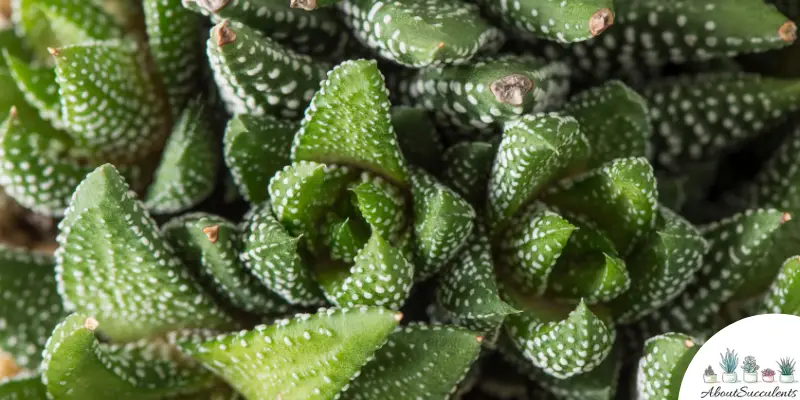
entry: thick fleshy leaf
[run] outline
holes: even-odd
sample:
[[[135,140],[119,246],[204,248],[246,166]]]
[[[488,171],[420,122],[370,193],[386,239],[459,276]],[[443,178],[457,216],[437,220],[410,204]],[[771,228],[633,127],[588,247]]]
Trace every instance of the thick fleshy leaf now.
[[[645,158],[638,157],[617,159],[585,174],[559,182],[556,186],[552,187],[544,194],[543,201],[554,206],[558,212],[562,211],[581,220],[587,220],[593,223],[607,236],[612,240],[616,249],[622,256],[626,256],[641,238],[654,227],[657,211],[657,189],[652,167]]]
[[[244,115],[236,115],[228,123],[224,138],[224,155],[226,164],[241,194],[251,203],[258,204],[268,199],[267,187],[271,178],[284,167],[290,163],[290,150],[292,141],[297,128],[296,124],[279,120],[267,115],[259,117]]]
[[[384,179],[365,172],[361,176],[361,181],[351,189],[356,196],[356,204],[361,215],[371,228],[381,236],[395,244],[406,227],[406,200],[401,191]]]
[[[703,266],[692,280],[683,293],[672,301],[639,321],[634,326],[645,338],[670,331],[683,332],[702,338],[715,331],[712,319],[718,312],[721,306],[731,299],[736,292],[746,285],[747,278],[762,265],[764,258],[768,256],[773,247],[776,236],[780,234],[782,226],[787,219],[788,215],[772,209],[756,209],[735,215],[705,227],[702,232],[710,247],[704,257]]]
[[[272,38],[282,45],[290,47],[302,53],[321,57],[334,58],[339,57],[350,40],[349,32],[338,20],[334,10],[316,10],[313,14],[303,10],[290,8],[287,4],[288,0],[182,0],[184,6],[190,9],[212,17],[212,22],[217,23],[224,19],[238,21],[260,31],[265,36]]]
[[[315,92],[319,89],[320,81],[324,79],[329,66],[315,62],[309,57],[295,52],[260,34],[251,28],[241,24],[224,20],[212,28],[207,43],[207,52],[217,85],[229,113],[259,116],[269,114],[284,118],[299,119]]]
[[[94,4],[69,0],[16,0],[12,3],[12,16],[15,28],[19,36],[24,37],[33,51],[38,62],[48,62],[50,58],[47,49],[96,40],[104,40],[122,37],[123,31],[118,27],[110,16]]]
[[[482,337],[462,328],[438,325],[411,324],[400,328],[389,336],[388,342],[376,352],[374,359],[366,364],[347,390],[342,395],[343,399],[363,400],[379,398],[386,399],[417,399],[448,398],[457,389],[457,385],[466,377],[468,371],[480,354]]]
[[[517,347],[529,361],[549,375],[562,380],[591,371],[601,364],[611,352],[616,336],[616,332],[611,324],[603,317],[595,313],[582,301],[572,310],[569,305],[553,303],[537,298],[524,298],[515,293],[508,292],[510,303],[524,311],[518,314],[508,315],[505,326],[509,336]]]
[[[641,78],[651,70],[670,64],[683,64],[735,56],[739,54],[762,52],[787,46],[796,40],[796,26],[772,6],[760,1],[714,0],[699,2],[664,2],[657,0],[615,1],[613,25],[601,35],[583,42],[569,44],[551,43],[541,43],[541,53],[549,59],[567,61],[573,68],[575,77],[582,80],[604,81],[611,76]]]
[[[675,171],[683,171],[688,161],[702,161],[711,159],[737,149],[748,140],[783,121],[793,112],[797,110],[800,103],[800,81],[765,77],[755,74],[712,73],[686,77],[670,78],[650,83],[641,92],[651,106],[650,115],[655,131],[654,141],[658,156],[656,160],[659,166]]]
[[[557,62],[548,63],[540,59],[528,56],[503,55],[499,56],[479,58],[472,64],[423,69],[401,86],[404,95],[409,98],[409,102],[434,112],[438,123],[457,129],[460,134],[477,132],[492,133],[503,124],[525,114],[546,111],[563,103],[569,89],[568,70],[565,64]]]
[[[144,201],[146,206],[151,212],[161,214],[176,213],[193,207],[210,195],[215,186],[219,161],[217,153],[216,134],[211,130],[207,107],[197,99],[183,111],[166,143],[160,164],[156,171]]]
[[[62,318],[64,314],[55,279],[55,261],[48,255],[0,246],[0,349],[10,354],[16,364],[25,369],[35,370],[41,362],[41,353],[52,330]]]
[[[329,213],[326,217],[325,225],[323,227],[325,234],[324,240],[330,249],[330,259],[340,261],[347,265],[352,265],[357,255],[366,244],[371,235],[371,230],[369,225],[360,218],[355,217],[351,218],[343,218],[333,213]],[[333,271],[327,271],[338,276],[333,280],[338,280],[345,279],[344,273],[344,268],[333,268]]]
[[[487,0],[483,0],[479,2],[486,12],[494,18],[502,21],[503,27],[524,38],[539,38],[552,40],[563,43],[583,41],[599,35],[614,23],[613,0],[574,0],[563,2],[542,2],[534,0],[523,0],[516,3],[510,3]]]
[[[408,163],[422,168],[431,173],[437,173],[442,163],[442,155],[444,148],[440,136],[426,110],[420,108],[404,106],[395,106],[390,109],[391,115],[391,122],[396,134],[399,146]]]
[[[6,193],[21,205],[38,213],[51,216],[61,216],[68,205],[73,192],[80,182],[93,169],[82,165],[65,157],[70,141],[66,134],[53,128],[50,124],[38,118],[35,113],[19,114],[13,109],[11,115],[0,128],[0,183]]]
[[[619,256],[612,242],[594,227],[590,224],[582,223],[576,223],[577,227],[576,231],[572,233],[567,244],[564,248],[549,277],[547,298],[582,300],[588,304],[607,302],[615,298],[629,289],[631,282],[625,263]]]
[[[659,211],[658,221],[656,227],[627,259],[626,263],[631,282],[629,289],[610,303],[609,307],[613,312],[618,323],[629,323],[640,318],[671,301],[684,290],[703,263],[703,257],[708,247],[708,243],[696,228],[680,216],[663,207]]]
[[[245,218],[243,233],[243,248],[239,256],[246,267],[270,289],[292,304],[308,306],[321,304],[324,300],[320,289],[311,277],[309,268],[298,253],[299,237],[291,236],[272,214],[272,207],[269,201],[253,207]]]
[[[28,103],[35,107],[42,118],[50,122],[56,126],[60,126],[61,122],[61,113],[58,87],[54,68],[46,66],[35,67],[20,59],[11,55],[4,49],[3,54],[9,68],[8,69]]]
[[[199,50],[200,40],[197,31],[200,25],[200,19],[197,14],[183,7],[179,0],[143,0],[142,5],[150,53],[166,88],[174,116],[178,113],[188,101],[193,90],[202,60]]]
[[[68,310],[94,316],[102,325],[101,332],[109,338],[120,341],[128,341],[180,329],[199,328],[220,329],[232,326],[230,319],[191,278],[141,203],[130,190],[124,179],[113,166],[106,164],[89,173],[77,188],[59,228],[56,275],[60,294]]]
[[[154,146],[159,145],[168,132],[169,110],[167,102],[138,58],[136,46],[132,42],[106,41],[62,47],[52,52],[56,62],[56,80],[58,84],[63,118],[67,130],[73,138],[82,155],[96,159],[112,160],[117,163],[123,160],[136,159],[152,151]]]
[[[286,313],[289,309],[288,305],[279,297],[265,288],[257,278],[240,262],[239,255],[241,238],[238,227],[230,221],[214,215],[202,213],[191,213],[171,220],[163,226],[164,238],[174,247],[179,258],[198,275],[202,278],[201,284],[233,307],[255,314],[265,315]]]
[[[0,400],[47,400],[46,389],[41,380],[41,376],[37,374],[25,374],[6,379],[0,379]]]
[[[456,0],[401,0],[379,5],[375,0],[343,0],[341,7],[345,16],[345,20],[361,43],[375,50],[381,56],[402,65],[415,68],[466,63],[479,52],[495,50],[503,44],[504,38],[503,32],[492,26],[482,18],[477,7],[473,4]]]
[[[354,264],[346,274],[328,278],[319,278],[329,300],[340,307],[353,307],[361,305],[383,307],[389,309],[400,309],[408,296],[414,280],[414,265],[404,257],[402,250],[394,247],[374,231],[366,244],[354,258]]]
[[[305,242],[311,245],[315,244],[315,237],[318,233],[318,224],[328,211],[346,191],[348,183],[355,179],[354,172],[349,168],[345,167],[333,166],[307,161],[300,161],[287,166],[273,176],[268,187],[272,210],[277,220],[291,233],[296,236],[306,235]]]
[[[460,254],[452,260],[449,266],[445,269],[436,292],[436,298],[437,304],[446,315],[456,323],[478,332],[485,333],[497,328],[507,315],[518,311],[508,305],[500,296],[496,278],[491,246],[482,224],[477,224],[464,248]]]
[[[777,277],[764,297],[763,304],[760,308],[763,313],[773,313],[786,314],[800,316],[800,289],[800,257],[795,256],[788,259],[784,262]]]
[[[565,106],[565,113],[574,117],[580,125],[581,132],[587,139],[592,153],[587,168],[593,168],[617,158],[636,157],[650,157],[652,152],[651,145],[652,128],[650,122],[648,105],[643,97],[620,81],[612,80],[601,85],[591,88],[571,97]]]
[[[636,385],[639,399],[648,400],[677,398],[684,376],[689,364],[697,353],[700,347],[692,337],[679,333],[668,333],[651,338],[645,343],[643,355],[638,364]]]
[[[49,398],[60,399],[161,399],[172,395],[202,390],[219,382],[213,375],[199,364],[182,354],[169,343],[140,341],[129,345],[111,345],[100,343],[94,331],[103,325],[93,318],[73,313],[55,328],[43,354],[42,379],[46,386]]]
[[[292,160],[304,160],[335,164],[350,165],[366,169],[383,176],[398,184],[405,185],[408,180],[408,169],[391,122],[389,95],[383,76],[374,60],[351,60],[342,63],[330,71],[320,90],[314,97],[294,141],[292,152]]]
[[[576,228],[575,226],[537,201],[528,206],[524,211],[504,233],[503,240],[499,240],[499,259],[503,267],[524,291],[538,295],[543,294],[547,286],[549,275]]]
[[[489,142],[471,141],[462,141],[448,148],[443,155],[444,161],[443,179],[450,187],[467,200],[477,209],[482,209],[486,201],[486,194],[491,173],[492,166],[496,153],[497,146]]]
[[[519,210],[533,199],[549,183],[582,168],[590,153],[589,143],[582,133],[578,123],[573,117],[550,113],[524,115],[518,120],[506,124],[493,166],[488,189],[489,220],[494,230],[501,229]]]
[[[3,94],[0,98],[0,120],[5,121],[9,114],[12,108],[16,108],[17,113],[26,120],[36,118],[37,120],[41,119],[38,111],[27,102],[23,93],[19,89],[16,80],[7,67],[0,65],[0,90]],[[0,59],[5,59],[1,57]]]
[[[800,126],[798,126],[784,139],[776,151],[758,172],[751,182],[746,185],[741,195],[746,205],[751,206],[779,208],[790,213],[800,213],[800,192],[797,188],[800,183],[800,167],[796,155],[800,148]]]
[[[467,202],[451,189],[437,181],[431,176],[422,170],[414,168],[411,175],[414,221],[414,251],[416,270],[416,280],[423,280],[436,274],[462,247],[471,233],[476,215],[475,211]]]
[[[379,308],[362,307],[357,309],[322,309],[313,315],[301,314],[290,320],[280,320],[272,325],[260,325],[251,330],[227,335],[199,344],[182,344],[184,350],[222,378],[246,397],[251,399],[318,400],[333,398],[349,385],[351,380],[373,356],[374,352],[384,345],[401,318],[402,314]]]

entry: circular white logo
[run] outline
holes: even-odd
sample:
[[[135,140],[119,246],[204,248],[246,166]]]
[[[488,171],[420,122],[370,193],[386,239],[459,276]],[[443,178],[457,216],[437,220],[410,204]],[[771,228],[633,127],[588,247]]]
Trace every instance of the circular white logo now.
[[[745,318],[722,329],[702,345],[691,361],[683,378],[679,394],[679,400],[738,398],[742,399],[800,398],[800,317],[782,314],[765,314]]]

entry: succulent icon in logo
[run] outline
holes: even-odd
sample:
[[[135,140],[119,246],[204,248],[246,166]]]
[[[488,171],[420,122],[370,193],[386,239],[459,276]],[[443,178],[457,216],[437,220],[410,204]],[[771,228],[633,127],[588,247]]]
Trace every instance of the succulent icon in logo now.
[[[770,383],[770,382],[774,382],[775,371],[769,368],[768,368],[761,370],[762,377],[762,381]]]
[[[738,354],[734,351],[726,348],[726,354],[720,354],[721,360],[719,364],[723,371],[722,381],[728,383],[735,383],[738,379],[736,372],[735,373],[738,363]]]
[[[748,383],[754,383],[758,381],[758,373],[759,367],[754,356],[748,354],[745,358],[742,364],[742,369],[744,372],[743,376],[743,380]]]
[[[717,381],[717,376],[711,365],[709,365],[705,370],[703,376],[703,378],[704,382],[709,383],[716,383]]]
[[[779,369],[781,374],[778,380],[783,383],[790,383],[794,381],[795,361],[793,358],[781,358],[778,362]]]

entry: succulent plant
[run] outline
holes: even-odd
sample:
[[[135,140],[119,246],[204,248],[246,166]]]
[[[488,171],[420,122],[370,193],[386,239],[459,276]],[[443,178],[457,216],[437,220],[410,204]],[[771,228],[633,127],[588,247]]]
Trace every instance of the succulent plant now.
[[[769,368],[768,368],[761,370],[762,376],[766,376],[771,377],[775,375],[775,371]]]
[[[557,399],[677,399],[682,377],[704,340],[734,321],[760,313],[800,314],[800,232],[798,184],[800,74],[771,74],[767,64],[795,65],[797,7],[784,1],[712,0],[703,3],[595,0],[544,1],[378,0],[0,0],[0,399],[376,399],[505,398],[518,394]],[[719,362],[725,374],[736,371],[739,355],[728,349]],[[746,373],[758,372],[757,360],[747,355],[740,366]],[[781,374],[794,373],[794,359],[780,359]]]
[[[707,376],[715,376],[716,374],[713,368],[709,365],[704,371],[704,375]]]

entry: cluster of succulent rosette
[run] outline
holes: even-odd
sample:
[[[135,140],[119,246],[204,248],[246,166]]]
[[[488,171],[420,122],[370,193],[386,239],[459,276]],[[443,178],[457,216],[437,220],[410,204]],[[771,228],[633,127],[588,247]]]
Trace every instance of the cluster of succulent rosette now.
[[[793,1],[733,0],[393,0],[0,0],[0,198],[0,394],[0,400],[273,399],[675,399],[689,361],[708,337],[733,321],[760,313],[800,314],[800,219],[790,217],[800,209],[800,127],[793,117],[800,107],[800,80],[769,65],[791,63],[800,8]],[[36,245],[11,238],[22,226],[38,240]]]

